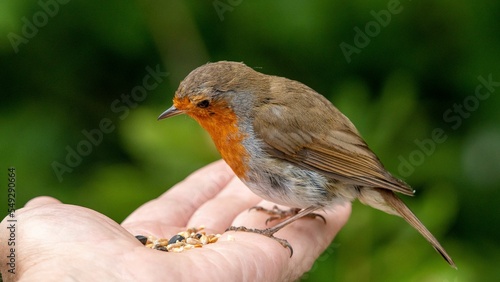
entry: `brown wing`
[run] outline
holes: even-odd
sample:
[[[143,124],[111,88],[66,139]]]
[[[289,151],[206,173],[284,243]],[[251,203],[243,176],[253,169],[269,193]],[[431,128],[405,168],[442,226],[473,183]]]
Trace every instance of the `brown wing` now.
[[[278,77],[271,85],[271,92],[285,94],[268,97],[258,97],[263,102],[254,115],[254,132],[268,144],[268,152],[274,156],[294,163],[299,166],[318,171],[334,179],[355,185],[384,188],[407,195],[413,195],[413,191],[407,184],[388,173],[379,160],[362,139],[353,124],[325,98],[308,87],[298,82]]]

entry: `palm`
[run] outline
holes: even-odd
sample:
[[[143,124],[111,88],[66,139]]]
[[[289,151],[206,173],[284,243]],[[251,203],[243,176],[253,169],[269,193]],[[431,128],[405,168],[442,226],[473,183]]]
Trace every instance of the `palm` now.
[[[172,281],[184,278],[203,280],[264,280],[295,280],[311,267],[314,261],[328,245],[349,216],[351,206],[337,207],[336,211],[323,214],[327,221],[326,225],[320,220],[300,220],[281,230],[277,235],[288,240],[294,246],[294,255],[290,259],[288,251],[274,241],[260,235],[242,232],[229,232],[223,235],[217,243],[181,253],[167,253],[146,248],[133,237],[139,234],[168,238],[187,227],[205,225],[208,233],[223,233],[228,226],[232,225],[262,228],[268,215],[247,210],[256,204],[271,207],[272,203],[262,201],[248,190],[230,171],[224,163],[220,161],[201,169],[157,199],[147,203],[135,211],[120,225],[107,217],[92,210],[77,206],[61,204],[55,199],[44,197],[35,199],[16,212],[17,220],[24,225],[16,235],[17,278],[34,279],[38,281],[72,277],[77,280],[164,280],[170,277]],[[13,276],[6,272],[5,255],[1,263],[3,278],[7,281]],[[2,242],[7,236],[5,218],[1,227]],[[6,253],[7,244],[1,244],[1,252]],[[234,239],[227,240],[230,234]],[[315,231],[311,237],[311,230]]]

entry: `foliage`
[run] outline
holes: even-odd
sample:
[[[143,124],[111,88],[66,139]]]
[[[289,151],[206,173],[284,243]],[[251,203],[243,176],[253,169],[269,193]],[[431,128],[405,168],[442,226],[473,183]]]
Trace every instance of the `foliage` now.
[[[227,60],[242,61],[264,73],[284,76],[303,82],[329,98],[351,119],[389,170],[403,178],[417,190],[416,197],[404,199],[443,244],[458,265],[459,271],[448,268],[420,236],[400,219],[355,204],[350,221],[332,245],[302,279],[312,281],[459,281],[492,281],[500,278],[497,267],[500,262],[500,215],[496,206],[500,193],[500,135],[499,40],[497,35],[499,2],[484,0],[469,4],[453,1],[237,1],[69,1],[43,0],[38,2],[4,1],[0,3],[0,80],[1,98],[0,139],[1,169],[16,166],[18,174],[17,206],[21,207],[32,197],[51,194],[64,202],[89,207],[120,221],[142,203],[157,196],[196,169],[218,158],[210,139],[194,121],[182,116],[159,123],[155,119],[168,105],[179,82],[190,70],[209,61]],[[142,96],[128,104],[121,94],[132,96],[156,66],[169,75]],[[496,82],[488,97],[477,98],[476,88],[483,83],[479,77]],[[73,157],[74,167],[68,164],[68,154],[79,147],[87,156]],[[72,170],[59,175],[54,169],[54,161]],[[358,50],[347,57],[341,46],[343,42]],[[442,143],[432,139],[437,128],[447,137]],[[100,128],[105,118],[113,129],[106,133]],[[400,169],[404,159],[411,163],[412,171]],[[391,14],[383,13],[396,5],[399,12]],[[90,139],[82,131],[95,133]],[[355,27],[365,33],[365,41]],[[118,104],[127,110],[116,110]]]

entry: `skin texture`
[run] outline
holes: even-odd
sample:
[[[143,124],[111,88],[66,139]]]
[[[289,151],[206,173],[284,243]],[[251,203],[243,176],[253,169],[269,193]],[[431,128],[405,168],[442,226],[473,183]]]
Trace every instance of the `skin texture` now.
[[[223,161],[218,161],[196,172],[158,198],[145,204],[132,213],[121,225],[95,211],[82,207],[64,204],[51,197],[38,197],[27,203],[25,207],[16,211],[19,227],[16,231],[16,276],[8,274],[6,262],[8,232],[6,218],[0,223],[0,268],[4,281],[187,281],[294,281],[311,268],[313,263],[326,248],[340,229],[346,222],[350,213],[350,205],[338,206],[334,212],[320,213],[329,221],[327,225],[318,220],[303,220],[280,231],[279,235],[287,238],[296,246],[293,258],[288,255],[279,244],[261,235],[241,232],[231,234],[235,239],[227,241],[227,234],[223,234],[219,242],[182,253],[169,253],[148,249],[141,245],[133,235],[140,234],[168,238],[190,226],[207,225],[207,233],[222,233],[229,224],[262,227],[268,215],[247,209],[258,204],[269,208],[274,205],[261,199],[249,191],[242,182],[238,180]],[[310,236],[310,229],[318,232],[317,236]]]
[[[437,240],[396,195],[396,193],[412,196],[414,192],[409,185],[394,177],[386,170],[377,157],[368,147],[353,124],[324,97],[302,83],[284,78],[262,74],[241,63],[223,61],[204,65],[192,71],[181,83],[175,94],[172,107],[160,115],[161,119],[184,113],[195,119],[210,135],[221,155],[239,178],[257,195],[272,202],[303,210],[275,226],[264,230],[241,227],[230,227],[234,230],[250,231],[272,237],[293,252],[291,245],[285,240],[274,237],[275,233],[285,226],[320,209],[350,202],[356,199],[369,206],[403,218],[426,238],[451,266],[455,267],[454,262]]]

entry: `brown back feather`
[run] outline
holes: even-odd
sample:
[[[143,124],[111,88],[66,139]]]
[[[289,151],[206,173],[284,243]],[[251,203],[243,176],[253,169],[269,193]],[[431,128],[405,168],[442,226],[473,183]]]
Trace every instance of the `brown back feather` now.
[[[350,120],[346,117],[325,98],[307,86],[295,81],[276,77],[271,84],[272,97],[258,97],[264,101],[254,115],[254,129],[256,134],[265,141],[268,146],[268,152],[274,156],[292,162],[299,166],[318,171],[329,177],[355,185],[371,187],[378,187],[413,196],[413,190],[405,183],[387,172],[377,157],[368,147]]]

